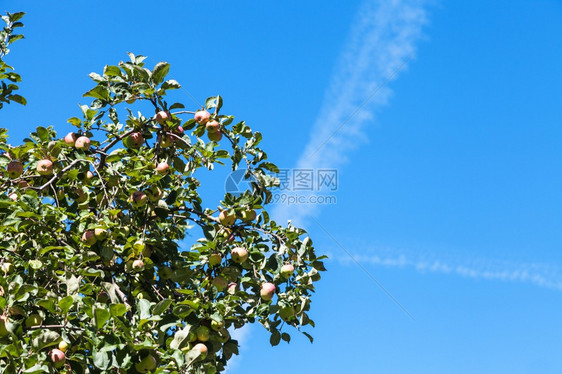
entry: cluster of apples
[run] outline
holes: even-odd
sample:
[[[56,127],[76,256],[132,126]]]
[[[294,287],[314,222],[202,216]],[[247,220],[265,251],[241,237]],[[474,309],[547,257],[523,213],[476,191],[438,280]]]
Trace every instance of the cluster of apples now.
[[[63,366],[66,360],[66,352],[69,346],[69,344],[64,340],[60,340],[57,347],[52,349],[48,352],[48,356],[52,362],[55,368],[59,368]],[[5,337],[11,333],[13,329],[13,324],[10,320],[8,316],[4,315],[0,315],[0,338]],[[38,314],[34,313],[25,318],[25,326],[29,328],[35,328],[40,327],[43,323],[43,318]],[[23,314],[23,312],[17,311],[16,315],[17,314]],[[14,307],[10,308],[14,310]]]
[[[221,140],[223,136],[220,126],[220,123],[216,120],[211,118],[211,116],[209,112],[205,110],[200,110],[196,112],[194,117],[197,123],[204,125],[206,129],[209,140],[217,142]]]
[[[238,217],[234,214],[225,209],[219,212],[218,220],[221,225],[225,226],[226,234],[229,238],[229,241],[233,241],[233,237],[231,233],[230,227],[234,225]],[[234,294],[237,288],[237,284],[232,282],[229,284],[223,276],[219,275],[212,279],[212,284],[221,292],[226,289],[229,294]],[[249,259],[249,253],[247,249],[241,246],[235,246],[230,252],[230,257],[233,262],[242,265]],[[271,301],[276,293],[277,289],[274,283],[268,282],[263,282],[260,287],[260,297],[265,301]],[[249,223],[255,220],[257,216],[255,209],[246,209],[241,212],[240,217],[244,222]],[[280,274],[281,278],[287,280],[294,274],[294,266],[291,264],[284,264],[280,270]],[[222,262],[222,255],[219,253],[211,253],[208,258],[208,263],[210,267],[218,267]]]

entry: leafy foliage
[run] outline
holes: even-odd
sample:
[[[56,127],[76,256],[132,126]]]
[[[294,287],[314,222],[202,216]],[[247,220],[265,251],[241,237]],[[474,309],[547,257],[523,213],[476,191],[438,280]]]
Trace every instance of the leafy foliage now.
[[[20,12],[12,14],[9,13],[1,18],[7,24],[0,32],[0,108],[2,108],[5,103],[16,102],[25,105],[26,103],[26,99],[20,95],[14,92],[20,88],[16,83],[20,82],[21,78],[19,74],[15,73],[13,68],[4,61],[5,56],[10,52],[8,48],[11,43],[23,38],[23,35],[19,34],[14,34],[14,28],[23,27],[23,23],[20,21],[24,15],[24,13]]]
[[[264,206],[271,201],[271,190],[280,182],[269,173],[278,170],[259,146],[262,136],[232,116],[220,113],[223,101],[220,96],[208,98],[203,112],[185,111],[183,103],[167,103],[167,93],[180,87],[178,82],[166,78],[170,65],[162,61],[150,70],[144,64],[145,57],[129,54],[130,61],[105,67],[102,74],[90,74],[96,85],[83,96],[94,98],[92,104],[81,106],[81,116],[68,119],[78,129],[61,140],[53,128],[38,127],[20,146],[9,146],[6,129],[0,129],[0,170],[5,170],[0,178],[0,265],[4,276],[0,278],[0,370],[7,373],[71,372],[76,373],[213,373],[223,371],[228,360],[238,352],[238,345],[228,331],[258,321],[271,333],[271,345],[290,340],[287,327],[315,326],[309,317],[310,297],[324,267],[305,231],[291,225],[281,226],[269,218]],[[226,193],[219,209],[203,208],[198,169],[212,169],[217,165],[229,165],[231,170],[244,169],[252,187],[238,196]],[[154,108],[154,116],[132,111],[130,105]],[[202,236],[186,249],[181,249],[188,233]],[[218,121],[218,129],[205,126],[213,121]],[[193,117],[202,114],[211,116],[208,120]]]

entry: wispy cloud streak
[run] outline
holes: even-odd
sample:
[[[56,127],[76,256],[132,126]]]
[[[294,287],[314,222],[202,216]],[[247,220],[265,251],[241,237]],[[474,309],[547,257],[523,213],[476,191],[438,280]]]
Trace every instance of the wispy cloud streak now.
[[[365,265],[370,264],[387,268],[397,268],[407,270],[414,270],[420,273],[436,273],[459,276],[468,278],[509,282],[527,283],[546,288],[562,291],[562,270],[553,264],[535,263],[518,263],[489,259],[445,258],[426,254],[422,256],[400,253],[377,253],[368,255],[355,255],[356,260]],[[336,256],[337,260],[342,263],[352,263],[348,257],[342,256]]]
[[[406,66],[406,62],[415,55],[415,44],[422,36],[422,27],[426,22],[426,13],[421,0],[367,0],[360,8],[349,37],[333,75],[331,83],[325,95],[324,102],[311,132],[310,140],[296,164],[296,168],[309,169],[336,168],[344,164],[350,151],[367,141],[363,127],[373,123],[376,108],[385,105],[392,91],[384,85],[389,81],[395,79]],[[278,205],[272,215],[281,222],[289,218],[300,223],[308,216],[314,216],[320,207],[312,204],[292,205],[294,206]]]

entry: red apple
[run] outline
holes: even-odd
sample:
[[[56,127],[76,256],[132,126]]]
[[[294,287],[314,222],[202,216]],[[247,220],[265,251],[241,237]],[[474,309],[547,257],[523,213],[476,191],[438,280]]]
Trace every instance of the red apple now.
[[[75,148],[80,149],[87,150],[90,148],[91,142],[89,138],[85,136],[82,136],[75,140]]]
[[[69,132],[64,138],[64,142],[69,146],[74,146],[76,141],[78,137],[76,133],[72,132]]]
[[[233,214],[229,214],[228,211],[224,210],[222,211],[221,211],[218,218],[221,224],[225,226],[229,226],[233,225],[236,219],[236,216]]]
[[[53,172],[53,165],[52,161],[46,159],[38,161],[36,169],[38,174],[46,176],[51,175]]]
[[[206,127],[207,131],[210,132],[216,132],[220,130],[220,125],[218,121],[214,120],[207,122]]]
[[[59,349],[55,348],[51,350],[48,354],[55,367],[60,367],[65,364],[64,363],[66,359],[65,353]]]
[[[275,293],[276,289],[275,285],[273,283],[267,282],[263,284],[262,285],[260,291],[260,295],[262,299],[268,301],[272,299]]]
[[[237,289],[237,283],[231,282],[228,286],[228,293],[232,295],[236,293]]]
[[[159,173],[157,174],[163,175],[167,174],[169,171],[169,166],[167,162],[161,162],[157,165],[156,170]]]
[[[23,164],[20,162],[16,160],[9,162],[6,168],[8,176],[13,179],[18,178],[23,172]]]
[[[202,343],[198,343],[191,349],[199,351],[201,355],[203,358],[206,357],[207,353],[208,353],[208,349],[206,345]]]
[[[241,264],[245,262],[248,258],[248,252],[245,248],[241,247],[235,247],[231,252],[231,257],[234,262]]]
[[[161,125],[165,124],[165,123],[171,119],[171,117],[169,113],[165,111],[159,111],[155,116],[156,121]]]
[[[139,148],[143,145],[144,141],[144,137],[141,132],[133,132],[123,140],[123,144],[128,148],[138,149]]]
[[[131,202],[133,206],[133,207],[138,208],[143,206],[146,205],[147,201],[147,196],[144,192],[140,191],[135,191],[131,196]]]
[[[206,124],[210,117],[210,113],[208,111],[204,110],[200,110],[196,112],[194,117],[197,122],[202,124]]]
[[[81,238],[82,243],[87,246],[90,246],[96,243],[97,239],[96,239],[94,231],[88,230],[84,232]]]
[[[212,283],[217,289],[218,291],[222,291],[227,287],[228,283],[225,278],[221,276],[216,276],[218,277],[213,278]]]

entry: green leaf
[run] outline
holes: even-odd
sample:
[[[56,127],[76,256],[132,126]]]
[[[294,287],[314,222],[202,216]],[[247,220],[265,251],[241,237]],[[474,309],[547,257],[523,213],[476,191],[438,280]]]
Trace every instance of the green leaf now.
[[[141,320],[150,318],[150,303],[148,300],[144,299],[140,299],[137,303],[138,313]]]
[[[281,339],[281,335],[278,330],[274,330],[270,338],[270,343],[273,347],[274,346],[278,345]]]
[[[26,105],[27,104],[27,100],[22,96],[17,94],[11,94],[13,95],[8,95],[7,98],[12,101],[13,101],[22,105]]]
[[[128,308],[124,304],[120,303],[118,304],[111,304],[110,307],[110,312],[113,316],[117,317],[121,317],[122,316],[127,312]]]
[[[30,267],[36,270],[41,268],[43,264],[42,263],[40,260],[30,260],[29,263]]]
[[[97,308],[96,308],[94,312],[94,315],[95,325],[97,329],[101,329],[107,321],[111,318],[111,314],[110,313],[107,309]]]
[[[40,350],[46,347],[51,346],[57,344],[60,338],[60,334],[52,330],[44,329],[40,329],[42,330],[38,330],[32,334],[33,338],[32,339],[32,347],[37,350]]]
[[[168,73],[170,68],[170,64],[166,62],[159,62],[154,68],[152,72],[152,80],[156,85],[160,84]]]
[[[161,301],[154,307],[153,312],[154,315],[159,315],[168,309],[168,307],[172,304],[173,300],[169,299],[166,299]]]
[[[108,353],[104,351],[94,351],[93,354],[93,362],[96,367],[103,370],[107,369],[110,365],[110,361]]]
[[[59,299],[58,305],[61,310],[62,310],[63,314],[67,314],[71,307],[72,307],[74,300],[75,299],[71,296],[67,296],[60,300]]]

